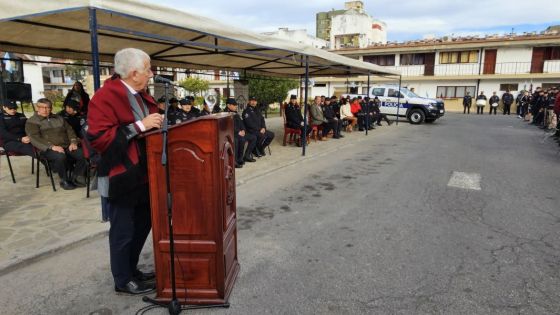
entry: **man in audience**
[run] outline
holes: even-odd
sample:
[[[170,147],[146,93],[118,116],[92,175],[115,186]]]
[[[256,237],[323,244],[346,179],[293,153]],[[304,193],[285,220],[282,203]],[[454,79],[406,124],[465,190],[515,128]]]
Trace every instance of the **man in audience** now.
[[[27,120],[25,130],[31,141],[32,145],[38,149],[41,155],[45,157],[49,162],[53,170],[57,172],[60,178],[60,185],[64,190],[69,190],[85,186],[85,178],[84,178],[86,163],[82,151],[78,146],[79,140],[71,126],[60,116],[52,114],[52,104],[50,100],[43,98],[37,101],[37,111],[32,117]],[[68,170],[68,166],[74,164],[73,172],[73,176],[69,177]]]
[[[3,146],[6,151],[30,156],[34,157],[34,151],[30,139],[25,132],[25,126],[27,119],[23,114],[17,112],[17,104],[14,102],[9,102],[4,107],[5,114],[0,112],[0,136],[3,141]]]
[[[255,135],[257,139],[257,143],[254,154],[259,157],[266,155],[264,149],[269,146],[275,136],[273,132],[267,130],[265,120],[261,112],[257,108],[257,101],[255,97],[250,97],[249,100],[248,106],[243,112],[243,118],[247,134],[248,133]]]
[[[234,132],[236,168],[241,168],[244,164],[244,162],[256,162],[256,161],[251,154],[255,147],[258,138],[254,135],[246,132],[244,123],[238,113],[238,106],[236,100],[233,98],[228,98],[226,101],[226,108],[224,112],[234,113]],[[245,150],[245,145],[246,141],[248,144],[246,152]]]
[[[321,140],[326,141],[327,139],[326,137],[330,131],[334,128],[324,116],[323,112],[321,108],[321,96],[316,96],[313,103],[310,107],[311,126],[320,126],[322,129],[322,135]]]
[[[380,105],[380,101],[378,97],[376,95],[373,102],[373,108],[372,108],[374,115],[374,120],[378,126],[381,126],[381,120],[385,120],[389,126],[393,123],[389,120],[386,114],[381,113],[379,105]]]
[[[290,95],[290,101],[287,105],[285,109],[286,125],[288,128],[297,129],[301,130],[301,135],[305,134],[304,133],[304,119],[299,105],[297,102],[297,95]],[[312,128],[308,127],[306,131],[308,136],[312,129]],[[306,138],[302,136],[301,138]]]
[[[337,118],[333,108],[332,107],[330,98],[325,98],[322,108],[325,119],[326,118],[333,128],[333,137],[336,138],[340,138],[345,137],[340,133],[342,124],[338,118]]]

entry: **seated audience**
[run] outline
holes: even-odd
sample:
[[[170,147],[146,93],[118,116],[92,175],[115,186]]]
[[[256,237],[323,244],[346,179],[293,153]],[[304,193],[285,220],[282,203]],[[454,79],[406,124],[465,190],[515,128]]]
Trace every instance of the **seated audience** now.
[[[322,129],[322,135],[321,140],[325,141],[327,140],[326,136],[334,127],[324,116],[324,114],[321,108],[321,96],[315,96],[314,103],[310,106],[309,110],[310,118],[310,124],[313,128],[313,126],[320,126]]]
[[[84,176],[86,164],[82,151],[78,146],[79,140],[72,128],[62,117],[52,114],[52,104],[50,100],[44,98],[37,101],[37,112],[30,118],[26,122],[25,130],[31,141],[32,145],[38,149],[41,155],[45,157],[49,162],[52,168],[60,176],[60,185],[63,189],[68,190],[85,186],[85,180]],[[72,176],[69,176],[69,165],[74,165]]]
[[[376,95],[373,102],[372,110],[373,112],[373,119],[379,127],[380,125],[381,127],[381,120],[385,120],[389,126],[393,123],[389,120],[386,114],[381,113],[380,108],[380,103],[381,103],[378,97]]]
[[[347,132],[352,132],[358,121],[358,118],[353,115],[350,104],[348,103],[347,99],[343,98],[341,100],[342,105],[340,107],[340,116],[341,120],[349,121],[347,126],[346,129]]]
[[[79,104],[74,100],[70,100],[64,105],[64,109],[57,114],[62,117],[73,129],[77,137],[82,138],[82,128],[85,124],[85,120],[79,113]]]
[[[243,112],[243,119],[247,133],[254,134],[257,138],[257,144],[253,153],[255,156],[260,157],[266,155],[263,149],[270,145],[275,135],[272,131],[267,130],[265,120],[260,110],[257,109],[257,101],[255,97],[250,97],[249,100],[248,106]]]
[[[322,109],[325,117],[333,127],[333,137],[336,138],[340,138],[344,137],[340,132],[342,124],[338,118],[337,118],[331,103],[331,99],[330,98],[326,98],[323,103]]]
[[[234,113],[234,140],[236,164],[236,168],[241,168],[245,162],[257,162],[252,156],[252,152],[256,145],[257,140],[256,136],[245,131],[245,126],[241,118],[238,113],[237,104],[236,100],[233,98],[228,98],[226,101],[226,108],[224,112]],[[246,152],[245,150],[245,145],[246,141],[248,144]]]
[[[299,129],[302,136],[304,133],[304,119],[299,105],[297,102],[297,95],[290,95],[290,102],[286,105],[285,109],[286,127],[293,129]],[[307,131],[307,136],[312,131],[312,127],[308,126]],[[298,145],[302,145],[299,142]],[[300,138],[305,138],[304,136]]]
[[[17,104],[14,102],[9,102],[4,107],[4,113],[0,113],[0,136],[3,141],[3,146],[6,151],[30,156],[34,157],[34,152],[33,147],[30,142],[31,142],[30,138],[26,135],[25,126],[27,119],[23,114],[17,112]]]

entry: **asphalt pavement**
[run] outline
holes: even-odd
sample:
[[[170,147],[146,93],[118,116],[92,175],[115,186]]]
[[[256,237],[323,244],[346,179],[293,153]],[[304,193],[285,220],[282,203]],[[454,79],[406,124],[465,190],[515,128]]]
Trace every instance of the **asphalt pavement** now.
[[[238,243],[241,271],[231,296],[229,309],[189,310],[190,314],[560,314],[560,308],[560,157],[557,146],[539,130],[529,126],[512,116],[486,116],[449,114],[433,124],[390,129],[381,135],[376,129],[367,139],[283,168],[270,174],[247,181],[238,192]],[[139,297],[124,297],[113,294],[108,262],[107,238],[92,241],[1,276],[0,308],[4,314],[134,314],[145,305]],[[142,255],[142,269],[152,269],[150,242]],[[146,314],[166,314],[166,310],[154,309]]]

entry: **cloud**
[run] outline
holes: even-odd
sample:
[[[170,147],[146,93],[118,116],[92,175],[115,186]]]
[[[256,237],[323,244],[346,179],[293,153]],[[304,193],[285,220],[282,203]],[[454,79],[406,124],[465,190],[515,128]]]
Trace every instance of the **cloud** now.
[[[402,0],[398,2],[391,0],[364,0],[365,8],[370,15],[388,23],[388,40],[417,39],[426,34],[434,34],[438,36],[449,34],[483,34],[505,31],[520,24],[542,27],[560,23],[560,6],[554,5],[548,0],[517,1],[505,0],[452,0],[448,1],[434,0]],[[211,1],[193,0],[189,1],[177,0],[143,0],[150,2],[209,17],[236,26],[258,32],[273,31],[280,27],[288,27],[294,29],[307,29],[310,34],[315,35],[315,13],[344,8],[344,0],[314,0],[304,1],[298,0],[270,1],[241,0],[231,1],[219,0]],[[540,31],[541,29],[529,29]]]

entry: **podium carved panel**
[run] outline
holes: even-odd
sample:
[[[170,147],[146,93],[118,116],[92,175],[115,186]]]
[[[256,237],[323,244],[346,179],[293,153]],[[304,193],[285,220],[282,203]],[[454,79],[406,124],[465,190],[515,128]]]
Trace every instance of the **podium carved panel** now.
[[[233,118],[227,114],[207,116],[169,128],[168,155],[170,171],[170,185],[172,197],[172,210],[175,251],[175,270],[177,294],[179,299],[190,304],[214,304],[227,302],[239,269],[237,254],[237,245],[235,181],[235,168],[233,143]],[[162,147],[162,133],[152,133],[147,136],[148,166],[156,272],[157,300],[170,300],[171,296],[169,237],[167,218],[167,198],[165,168],[161,165]]]

